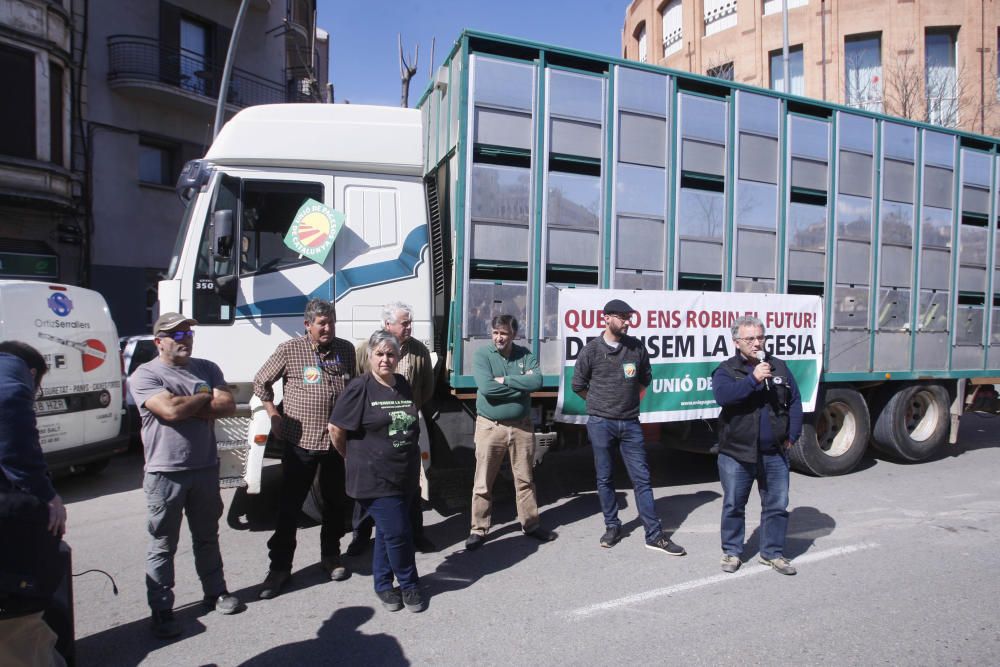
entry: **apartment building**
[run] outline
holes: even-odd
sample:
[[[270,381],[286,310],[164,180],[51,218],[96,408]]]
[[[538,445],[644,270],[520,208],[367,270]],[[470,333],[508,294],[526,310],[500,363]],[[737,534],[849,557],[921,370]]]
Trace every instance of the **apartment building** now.
[[[80,43],[74,27],[72,0],[0,0],[0,90],[5,99],[0,105],[0,278],[28,278],[80,282],[85,264],[83,238],[84,217],[81,206],[83,187],[82,170],[73,158],[73,88],[77,84],[75,63]]]
[[[633,0],[626,10],[623,33],[623,57],[688,71],[984,134],[1000,134],[1000,89],[997,84],[1000,43],[1000,6],[986,0],[839,0]],[[786,83],[783,49],[783,5],[786,1],[789,51]]]
[[[184,162],[202,156],[212,140],[215,113],[227,50],[241,0],[0,0],[0,79],[10,102],[0,107],[0,277],[23,275],[86,285],[103,293],[122,335],[147,331],[160,274],[167,269],[184,209],[173,188]],[[247,106],[266,103],[327,101],[328,37],[316,27],[316,0],[249,0],[226,95],[226,118]]]

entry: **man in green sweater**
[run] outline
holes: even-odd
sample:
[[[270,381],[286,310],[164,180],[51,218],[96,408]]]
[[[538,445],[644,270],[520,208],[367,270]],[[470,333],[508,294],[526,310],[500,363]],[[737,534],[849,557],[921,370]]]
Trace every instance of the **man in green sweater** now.
[[[484,542],[491,523],[492,495],[491,489],[505,454],[509,452],[515,487],[518,519],[525,534],[543,542],[555,540],[558,534],[540,527],[533,477],[534,449],[534,429],[530,405],[531,392],[539,390],[543,380],[537,360],[528,349],[512,343],[519,327],[517,321],[512,315],[500,315],[493,318],[491,325],[492,345],[476,350],[473,361],[473,372],[478,388],[475,439],[476,466],[472,499],[471,532],[465,544],[468,550],[476,550]]]

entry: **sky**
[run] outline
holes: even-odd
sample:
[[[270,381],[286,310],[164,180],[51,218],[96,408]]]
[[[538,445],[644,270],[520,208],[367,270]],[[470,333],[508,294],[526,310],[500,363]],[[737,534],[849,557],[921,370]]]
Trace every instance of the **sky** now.
[[[415,47],[419,45],[418,71],[411,82],[409,102],[414,107],[429,82],[429,59],[434,38],[434,69],[438,67],[452,49],[461,31],[466,28],[561,46],[608,56],[619,56],[621,52],[621,32],[629,0],[417,0],[317,0],[318,26],[330,34],[330,81],[334,86],[335,101],[359,104],[399,105],[401,92],[397,34],[402,35],[404,55],[410,63]]]

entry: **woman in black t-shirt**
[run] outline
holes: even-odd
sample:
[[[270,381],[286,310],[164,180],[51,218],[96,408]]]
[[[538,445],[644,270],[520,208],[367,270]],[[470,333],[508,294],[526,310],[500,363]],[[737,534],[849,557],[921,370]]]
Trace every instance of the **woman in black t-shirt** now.
[[[375,592],[387,610],[396,611],[405,606],[412,612],[422,611],[427,605],[420,592],[409,512],[409,505],[419,483],[419,424],[411,387],[403,376],[395,373],[399,357],[399,342],[392,334],[379,329],[369,339],[369,372],[353,380],[338,399],[330,415],[329,432],[334,446],[345,459],[347,492],[373,517],[377,529],[373,554],[372,570]],[[394,577],[400,588],[393,588]]]

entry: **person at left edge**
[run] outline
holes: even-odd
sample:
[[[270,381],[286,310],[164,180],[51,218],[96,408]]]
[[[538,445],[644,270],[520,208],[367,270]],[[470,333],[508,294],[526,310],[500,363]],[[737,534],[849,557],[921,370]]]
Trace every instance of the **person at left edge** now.
[[[65,666],[65,660],[56,648],[57,636],[44,619],[44,613],[62,579],[63,571],[60,567],[59,544],[66,525],[66,509],[50,480],[40,444],[34,404],[47,368],[44,357],[34,348],[20,341],[2,341],[0,345],[0,541],[4,546],[0,548],[0,666],[33,665]]]
[[[254,377],[254,392],[261,400],[271,420],[271,434],[283,444],[282,469],[283,477],[275,532],[268,542],[270,567],[259,593],[260,599],[269,599],[279,595],[290,579],[295,549],[298,518],[304,501],[319,470],[319,482],[323,503],[323,512],[320,536],[321,568],[332,581],[343,581],[351,575],[341,561],[340,542],[344,534],[344,511],[347,501],[344,489],[344,462],[342,456],[332,449],[327,430],[327,420],[334,405],[343,393],[349,380],[355,376],[355,349],[349,342],[335,336],[336,312],[332,302],[314,298],[306,304],[304,315],[305,334],[280,344]],[[274,405],[273,384],[280,379],[283,385],[282,412]]]
[[[130,378],[129,387],[140,413],[145,459],[143,487],[147,502],[147,521],[150,539],[146,562],[147,599],[152,612],[152,633],[159,638],[176,638],[182,631],[173,616],[174,556],[177,549],[182,515],[187,515],[196,569],[202,584],[205,605],[223,614],[235,613],[242,608],[241,602],[227,591],[218,539],[218,521],[224,509],[218,482],[219,464],[213,419],[233,415],[236,404],[221,371],[215,363],[192,356],[195,320],[178,313],[163,313],[153,325],[154,341],[159,353],[157,357],[139,367]]]

